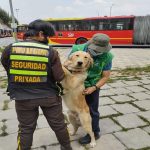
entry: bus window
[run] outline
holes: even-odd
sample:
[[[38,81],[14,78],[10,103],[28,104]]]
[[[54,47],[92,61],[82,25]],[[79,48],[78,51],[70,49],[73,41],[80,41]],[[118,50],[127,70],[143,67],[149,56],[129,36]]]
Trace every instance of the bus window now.
[[[83,20],[82,23],[82,27],[83,31],[87,31],[91,30],[90,21],[88,20]]]
[[[58,31],[59,31],[58,22],[50,22],[55,30]]]
[[[109,30],[109,24],[108,20],[104,19],[103,20],[101,19],[99,20],[98,21],[98,30]]]
[[[82,31],[83,29],[82,21],[78,20],[75,20],[74,23],[74,30],[77,31]]]
[[[111,19],[110,22],[110,30],[129,30],[131,27],[130,21],[132,21],[130,19],[126,18],[122,19]]]
[[[90,21],[91,27],[90,25],[91,29],[92,30],[98,30],[98,21],[96,20],[92,20]]]

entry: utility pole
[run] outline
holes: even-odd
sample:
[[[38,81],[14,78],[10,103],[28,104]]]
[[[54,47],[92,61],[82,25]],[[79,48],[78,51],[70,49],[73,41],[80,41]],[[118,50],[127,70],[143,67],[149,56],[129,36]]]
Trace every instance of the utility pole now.
[[[110,9],[110,18],[111,16],[112,8],[114,5],[115,4],[111,4]]]
[[[16,9],[15,8],[16,12],[18,23],[19,25],[19,9]]]
[[[13,9],[12,0],[9,0],[10,7],[12,20],[11,26],[13,30],[13,36],[16,42],[18,41],[17,36],[17,24],[15,23],[15,19]]]

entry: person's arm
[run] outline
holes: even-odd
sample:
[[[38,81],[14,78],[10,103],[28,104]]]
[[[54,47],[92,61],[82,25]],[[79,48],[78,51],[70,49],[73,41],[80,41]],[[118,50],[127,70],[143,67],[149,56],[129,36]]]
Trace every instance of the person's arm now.
[[[106,70],[108,71],[103,71],[102,73],[102,77],[96,84],[95,91],[97,86],[97,88],[101,88],[108,80],[110,76],[111,72],[110,70]]]
[[[56,82],[58,82],[62,81],[65,75],[63,70],[62,67],[60,59],[57,51],[53,50],[53,56],[51,61],[52,65],[51,64],[52,69],[52,73],[54,78]]]
[[[11,45],[10,45],[6,47],[2,53],[1,58],[1,62],[6,71],[8,72],[9,66],[9,59],[11,47]]]
[[[110,76],[111,72],[112,65],[112,61],[108,63],[103,69],[101,81],[100,79],[96,84],[97,87],[100,88],[106,83]]]
[[[89,87],[84,90],[83,94],[87,95],[92,93],[99,88],[100,88],[106,83],[110,76],[111,71],[109,70],[107,71],[103,71],[102,76],[102,78],[93,86]]]

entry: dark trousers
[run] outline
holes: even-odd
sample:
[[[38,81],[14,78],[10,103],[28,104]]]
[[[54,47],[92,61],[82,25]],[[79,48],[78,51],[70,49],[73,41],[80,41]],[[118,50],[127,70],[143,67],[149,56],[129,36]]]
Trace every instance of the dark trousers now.
[[[92,128],[94,133],[100,132],[99,122],[100,116],[98,109],[99,105],[99,90],[94,91],[92,94],[89,95],[85,95],[87,96],[85,97],[90,110],[90,112],[92,119]]]
[[[48,123],[52,129],[55,133],[58,140],[61,146],[61,149],[66,150],[72,150],[71,145],[70,147],[69,135],[67,129],[67,127],[64,121],[64,117],[62,111],[62,102],[60,97],[56,97],[55,99],[50,99],[52,98],[46,99],[29,100],[17,101],[15,102],[16,110],[19,123],[18,142],[18,149],[16,150],[30,150],[32,145],[33,138],[33,134],[36,128],[38,116],[39,116],[39,108],[40,106],[42,110],[44,115],[46,118]]]

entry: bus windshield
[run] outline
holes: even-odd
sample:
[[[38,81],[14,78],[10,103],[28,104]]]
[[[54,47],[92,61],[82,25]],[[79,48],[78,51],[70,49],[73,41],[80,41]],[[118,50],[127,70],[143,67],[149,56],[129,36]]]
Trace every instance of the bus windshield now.
[[[17,38],[20,39],[24,39],[24,34],[27,30],[28,29],[28,25],[18,25],[17,28]]]

